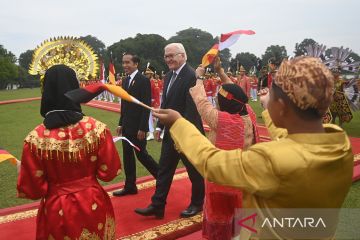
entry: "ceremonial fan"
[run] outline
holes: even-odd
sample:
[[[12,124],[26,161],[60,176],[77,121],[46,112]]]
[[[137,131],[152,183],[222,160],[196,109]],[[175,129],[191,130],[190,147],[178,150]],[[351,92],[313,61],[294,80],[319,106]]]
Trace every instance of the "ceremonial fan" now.
[[[29,68],[29,73],[32,75],[40,75],[41,86],[42,86],[45,73],[49,68],[55,65],[65,65],[73,69],[76,73],[78,80],[85,80],[94,79],[99,68],[97,61],[98,57],[90,46],[83,41],[74,37],[60,37],[46,40],[34,50],[33,58]]]
[[[355,74],[359,71],[360,61],[355,61],[350,55],[352,51],[348,48],[344,49],[343,47],[332,47],[330,56],[325,55],[326,50],[326,46],[320,45],[314,44],[316,45],[310,45],[305,48],[307,52],[307,56],[315,57],[320,58],[325,65],[331,70],[335,72],[341,73],[341,71],[349,72]],[[343,109],[349,109],[349,113],[352,116],[350,109],[353,111],[360,111],[360,83],[357,75],[349,79],[342,79],[343,83],[342,88],[343,92],[337,92],[337,94],[344,95],[345,99]],[[329,109],[326,114],[324,122],[330,122],[333,117]]]

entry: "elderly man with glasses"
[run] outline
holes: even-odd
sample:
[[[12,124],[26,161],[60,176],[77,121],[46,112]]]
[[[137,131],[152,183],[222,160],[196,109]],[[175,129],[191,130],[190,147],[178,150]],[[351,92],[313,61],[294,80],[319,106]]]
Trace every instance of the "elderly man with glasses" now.
[[[195,215],[202,210],[204,195],[204,181],[202,177],[184,155],[179,154],[174,147],[174,142],[170,135],[169,130],[159,123],[155,132],[155,139],[160,141],[160,132],[164,129],[165,131],[163,139],[159,164],[159,170],[156,183],[156,189],[150,205],[146,208],[142,209],[136,209],[135,212],[144,216],[154,216],[160,219],[164,217],[164,212],[167,198],[175,171],[180,158],[185,166],[192,184],[192,195],[190,205],[179,215],[182,217],[190,217]],[[193,123],[202,133],[204,133],[201,118],[189,93],[189,89],[195,85],[196,81],[195,71],[186,63],[187,57],[186,52],[182,44],[178,43],[171,43],[165,47],[164,59],[170,70],[165,77],[161,108],[164,109],[170,108],[178,111],[189,121]]]

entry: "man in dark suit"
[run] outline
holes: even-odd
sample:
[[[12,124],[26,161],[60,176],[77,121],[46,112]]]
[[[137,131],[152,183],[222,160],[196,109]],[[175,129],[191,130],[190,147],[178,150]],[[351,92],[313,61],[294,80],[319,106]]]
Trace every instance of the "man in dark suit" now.
[[[184,156],[179,154],[174,147],[174,143],[170,135],[169,130],[165,128],[159,163],[159,171],[156,183],[156,189],[152,198],[152,202],[146,209],[136,209],[135,212],[144,216],[154,216],[157,218],[163,219],[166,200],[179,159],[184,163],[192,183],[192,194],[190,206],[181,213],[181,217],[190,217],[195,215],[202,210],[204,195],[204,180],[194,167]],[[165,52],[164,59],[170,70],[170,71],[165,77],[161,108],[164,109],[170,108],[178,111],[188,120],[194,124],[200,131],[204,133],[201,118],[189,93],[189,89],[194,86],[196,82],[196,78],[194,70],[186,63],[187,56],[183,45],[179,43],[173,43],[165,46]],[[154,137],[158,140],[160,139],[160,133],[165,127],[160,124],[158,124]]]
[[[135,153],[138,159],[152,175],[156,178],[159,169],[158,165],[146,150],[146,134],[149,128],[148,123],[150,111],[134,103],[123,101],[121,103],[121,114],[117,131],[117,135],[122,135],[128,139],[133,143],[140,148],[140,151],[135,151]],[[151,105],[151,90],[150,81],[138,71],[138,67],[140,60],[136,55],[125,53],[122,59],[122,65],[126,74],[129,76],[122,82],[122,86],[128,93],[147,105]],[[126,181],[123,190],[113,192],[113,196],[122,196],[137,193],[136,180],[136,166],[134,152],[134,150],[128,142],[123,140],[123,158]]]

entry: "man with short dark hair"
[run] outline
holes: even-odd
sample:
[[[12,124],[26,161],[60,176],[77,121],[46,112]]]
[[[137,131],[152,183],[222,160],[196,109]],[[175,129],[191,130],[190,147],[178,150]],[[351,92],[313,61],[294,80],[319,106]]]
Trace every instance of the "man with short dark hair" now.
[[[138,159],[151,174],[155,178],[157,177],[158,165],[146,150],[146,134],[149,129],[148,122],[150,111],[134,103],[122,101],[121,106],[121,114],[117,131],[117,135],[122,135],[128,139],[133,143],[140,148],[140,151],[134,151]],[[137,56],[129,53],[125,53],[122,59],[122,65],[127,76],[125,80],[122,83],[122,87],[131,95],[140,101],[148,105],[151,105],[151,94],[150,81],[138,71],[138,66],[141,60]],[[122,196],[137,193],[136,180],[136,166],[134,152],[133,148],[127,141],[123,141],[123,158],[125,175],[126,179],[124,188],[121,190],[113,193],[114,196]]]

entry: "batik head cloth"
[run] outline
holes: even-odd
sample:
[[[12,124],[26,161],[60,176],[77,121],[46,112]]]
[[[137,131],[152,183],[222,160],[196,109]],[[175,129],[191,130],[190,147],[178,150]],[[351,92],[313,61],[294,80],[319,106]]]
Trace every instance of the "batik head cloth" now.
[[[334,89],[334,78],[331,72],[319,59],[312,57],[298,57],[291,60],[284,60],[281,65],[275,77],[274,83],[283,90],[283,91],[297,107],[303,110],[311,108],[318,110],[319,114],[324,114],[331,103]]]

